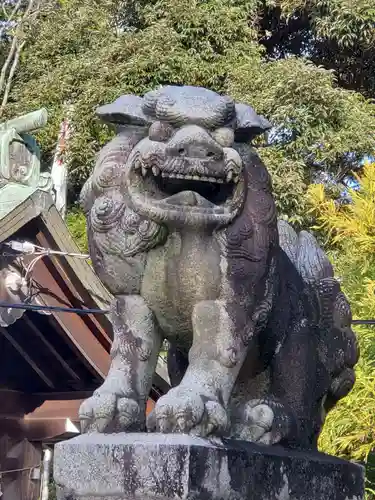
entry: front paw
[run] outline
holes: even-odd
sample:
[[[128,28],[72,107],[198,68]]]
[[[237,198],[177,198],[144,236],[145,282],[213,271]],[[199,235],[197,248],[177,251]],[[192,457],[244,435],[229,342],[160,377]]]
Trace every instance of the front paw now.
[[[124,431],[141,430],[144,425],[144,417],[141,413],[139,405],[135,400],[128,398],[119,396],[113,393],[104,391],[98,389],[93,396],[82,403],[79,412],[79,416],[81,423],[81,429],[83,433],[94,432],[117,432]]]
[[[149,416],[147,424],[149,431],[156,431],[164,433],[189,433],[196,436],[205,437],[212,435],[222,435],[226,430],[228,423],[226,411],[214,398],[211,399],[204,396],[197,390],[181,387],[177,387],[168,391],[168,394],[159,399],[155,407],[153,414]]]

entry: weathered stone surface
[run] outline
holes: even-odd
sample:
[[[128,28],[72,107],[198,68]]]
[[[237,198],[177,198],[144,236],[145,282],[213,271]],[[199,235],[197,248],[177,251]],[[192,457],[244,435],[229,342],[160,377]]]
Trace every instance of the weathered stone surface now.
[[[26,132],[33,131],[45,126],[47,122],[47,111],[42,109],[5,122],[0,123],[0,149],[1,153],[0,174],[0,188],[8,184],[15,184],[21,186],[48,191],[52,191],[52,182],[50,174],[40,172],[40,150],[34,138]],[[1,201],[3,201],[3,195],[1,195]]]
[[[100,152],[95,167],[82,192],[82,205],[86,214],[91,258],[96,272],[114,296],[111,315],[114,333],[111,367],[105,381],[79,409],[84,436],[58,446],[54,475],[60,486],[60,499],[222,500],[360,500],[363,494],[363,473],[360,467],[308,451],[315,449],[327,412],[353,388],[358,351],[351,325],[351,311],[329,261],[313,236],[305,232],[297,234],[287,222],[278,221],[270,177],[250,141],[271,126],[249,106],[204,88],[167,86],[148,93],[143,97],[125,96],[97,110],[100,117],[118,126],[118,135]],[[162,340],[169,340],[168,369],[173,388],[159,399],[146,423],[145,408]],[[226,445],[211,444],[217,438],[230,439]],[[145,428],[156,434],[144,435]]]
[[[244,500],[361,500],[363,496],[364,473],[361,466],[318,453],[300,452],[236,441],[230,441],[225,444],[215,443],[199,438],[180,434],[129,434],[121,433],[108,435],[95,433],[83,435],[56,445],[54,472],[59,500],[97,499],[108,500],[188,500]]]
[[[207,89],[188,86],[165,86],[140,97],[126,95],[98,109],[99,117],[118,126],[118,134],[99,154],[95,167],[82,192],[82,203],[87,219],[90,252],[96,273],[115,297],[111,314],[114,332],[111,368],[103,384],[80,408],[82,432],[142,432],[146,429],[145,408],[162,340],[167,339],[171,346],[168,356],[169,374],[173,388],[159,399],[147,422],[147,430],[165,433],[184,433],[202,437],[223,437],[301,449],[315,448],[326,415],[353,387],[358,354],[349,305],[334,276],[332,266],[313,236],[303,231],[297,234],[290,225],[277,219],[270,176],[250,141],[272,126],[249,106]]]

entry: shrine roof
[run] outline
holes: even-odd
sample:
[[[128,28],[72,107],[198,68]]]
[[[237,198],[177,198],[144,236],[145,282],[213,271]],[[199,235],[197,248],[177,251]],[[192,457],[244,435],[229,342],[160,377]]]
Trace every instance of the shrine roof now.
[[[18,206],[25,202],[36,190],[34,187],[27,186],[19,184],[11,183],[13,184],[6,184],[0,188],[0,220],[2,219],[14,210]]]

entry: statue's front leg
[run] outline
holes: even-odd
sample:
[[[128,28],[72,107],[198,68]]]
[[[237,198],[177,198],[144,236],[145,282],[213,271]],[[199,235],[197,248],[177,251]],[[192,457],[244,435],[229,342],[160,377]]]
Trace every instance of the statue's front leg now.
[[[247,349],[243,340],[243,335],[238,333],[238,325],[233,320],[229,311],[230,306],[223,301],[202,301],[195,306],[192,317],[193,333],[193,344],[189,354],[189,365],[180,385],[170,391],[157,402],[155,409],[155,414],[152,420],[158,431],[165,432],[189,432],[203,437],[212,434],[223,435],[227,428],[228,422],[226,408],[235,382],[246,355]]]
[[[85,401],[82,405],[79,413],[83,432],[99,431],[97,432],[141,431],[145,429],[145,419],[146,405],[161,343],[161,336],[153,314],[142,297],[134,295],[117,297],[114,302],[112,309],[112,318],[114,333],[114,339],[111,352],[112,362],[109,372],[102,386],[95,391],[92,397]]]

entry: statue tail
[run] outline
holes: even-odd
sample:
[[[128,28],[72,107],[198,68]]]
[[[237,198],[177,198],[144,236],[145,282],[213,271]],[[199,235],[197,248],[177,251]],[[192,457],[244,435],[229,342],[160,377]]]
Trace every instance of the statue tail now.
[[[334,277],[334,270],[327,256],[321,248],[313,235],[306,231],[302,231],[298,234],[294,230],[286,221],[280,220],[278,222],[279,240],[281,248],[285,252],[300,274],[304,282],[311,284],[316,283],[323,279]]]

